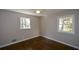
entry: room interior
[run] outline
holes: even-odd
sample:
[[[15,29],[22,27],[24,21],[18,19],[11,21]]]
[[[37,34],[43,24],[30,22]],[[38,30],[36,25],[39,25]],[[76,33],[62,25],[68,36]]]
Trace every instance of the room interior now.
[[[79,48],[79,26],[78,28],[79,24],[79,10],[77,9],[0,9],[0,49],[3,50],[78,50]]]

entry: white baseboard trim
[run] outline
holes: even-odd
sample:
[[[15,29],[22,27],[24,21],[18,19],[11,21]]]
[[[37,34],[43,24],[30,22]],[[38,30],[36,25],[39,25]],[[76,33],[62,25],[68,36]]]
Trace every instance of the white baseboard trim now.
[[[38,36],[34,36],[32,37],[21,40],[14,42],[13,42],[6,44],[0,46],[0,48],[2,48],[13,44],[21,42],[27,40],[37,37],[40,37]]]
[[[8,44],[1,45],[0,48],[6,47],[6,46],[12,45],[12,44],[18,43],[26,40],[29,40],[29,39],[35,38],[35,37],[39,37],[39,36],[34,36],[29,38],[26,38],[27,39],[19,40],[20,41],[12,42]],[[51,38],[46,36],[42,36],[42,37],[44,37],[51,40],[53,40],[57,42],[73,47],[73,48],[76,48],[79,49],[79,47],[60,41],[53,38]],[[41,35],[40,35],[41,36]]]
[[[79,49],[79,47],[74,45],[69,44],[61,41],[57,40],[56,39],[45,36],[41,36],[51,40],[64,44],[70,46],[74,48]]]

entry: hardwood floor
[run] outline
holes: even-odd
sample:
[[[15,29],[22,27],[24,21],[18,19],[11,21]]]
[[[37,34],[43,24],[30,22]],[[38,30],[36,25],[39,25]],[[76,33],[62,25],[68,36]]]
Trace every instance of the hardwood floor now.
[[[53,41],[43,37],[38,37],[28,40],[18,43],[11,45],[0,49],[3,50],[77,50],[77,49],[63,44]]]

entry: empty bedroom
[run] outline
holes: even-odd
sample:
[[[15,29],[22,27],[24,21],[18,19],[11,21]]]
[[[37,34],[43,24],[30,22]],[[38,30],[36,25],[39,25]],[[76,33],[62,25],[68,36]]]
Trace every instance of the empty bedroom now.
[[[0,50],[78,50],[79,48],[79,10],[77,9],[0,9]]]

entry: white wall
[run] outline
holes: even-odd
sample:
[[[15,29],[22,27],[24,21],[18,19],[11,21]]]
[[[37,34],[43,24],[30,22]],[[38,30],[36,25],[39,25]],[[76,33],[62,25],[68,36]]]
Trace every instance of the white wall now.
[[[4,10],[0,10],[0,46],[3,45],[7,44],[12,43],[13,38],[14,39],[18,39],[16,40],[18,41],[22,40],[26,38],[26,39],[32,37],[42,35],[40,36],[45,36],[53,39],[54,38],[56,40],[67,43],[68,44],[73,45],[79,47],[79,10],[69,10],[55,13],[51,13],[46,16],[42,17],[39,17],[28,15],[23,14],[9,11]],[[56,30],[58,30],[57,27],[57,17],[59,16],[68,15],[72,15],[73,13],[76,17],[75,18],[75,34],[61,33]],[[20,26],[19,21],[20,23],[20,17],[30,17],[31,19],[31,29],[29,30],[20,30]]]
[[[64,42],[71,45],[79,47],[79,10],[68,10],[66,11],[59,12],[50,14],[46,15],[48,16],[42,17],[41,26],[42,26],[41,29],[42,27],[41,34],[43,36],[45,36],[59,41]],[[57,20],[58,16],[68,15],[72,15],[73,13],[75,16],[75,34],[63,33],[56,31],[58,30],[57,27],[57,23],[58,25]]]
[[[39,18],[35,16],[28,15],[15,12],[13,12],[5,10],[0,10],[0,46],[3,45],[7,44],[12,43],[12,40],[15,39],[18,41],[32,37],[39,36],[39,23],[38,25],[39,21]],[[31,20],[31,29],[29,30],[21,30],[20,27],[20,17],[29,17]]]

